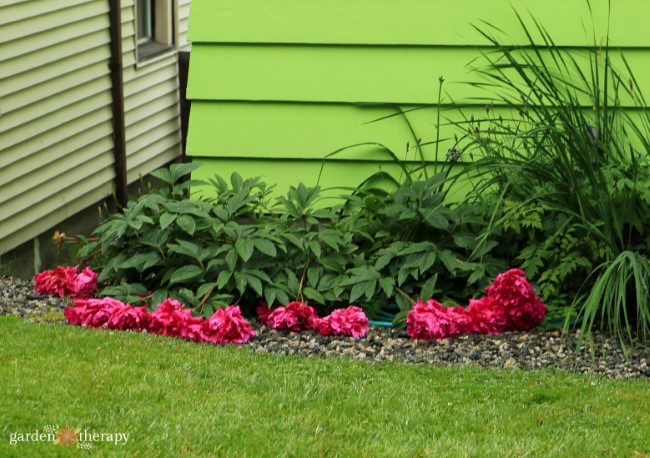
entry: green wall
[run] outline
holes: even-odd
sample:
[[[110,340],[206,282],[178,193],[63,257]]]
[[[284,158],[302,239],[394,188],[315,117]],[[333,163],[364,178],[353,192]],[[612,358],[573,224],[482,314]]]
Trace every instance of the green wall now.
[[[323,160],[330,153],[345,146],[367,142],[381,143],[405,160],[417,159],[413,146],[419,137],[425,142],[435,140],[439,108],[442,125],[447,118],[459,119],[460,115],[453,103],[463,103],[465,116],[484,114],[484,105],[472,101],[487,94],[463,83],[475,79],[468,66],[485,48],[486,40],[471,26],[485,21],[500,27],[513,42],[526,42],[512,7],[526,15],[528,11],[547,28],[558,46],[582,49],[595,41],[602,42],[607,32],[607,0],[592,0],[590,13],[586,0],[400,0],[192,0],[189,29],[192,46],[188,94],[192,101],[187,154],[204,165],[194,175],[207,179],[216,173],[226,177],[235,170],[244,176],[261,176],[282,190],[301,181],[314,186],[323,167],[320,184],[326,187],[354,186],[375,171],[397,171],[384,151],[375,145],[360,146]],[[609,24],[611,44],[622,48],[638,79],[650,82],[650,28],[645,25],[650,8],[644,0],[614,0]],[[453,129],[443,125],[440,130],[439,161],[453,144]],[[428,161],[436,161],[436,148],[432,144],[422,149]],[[442,107],[438,107],[438,78],[444,77]],[[409,113],[373,122],[402,110]]]

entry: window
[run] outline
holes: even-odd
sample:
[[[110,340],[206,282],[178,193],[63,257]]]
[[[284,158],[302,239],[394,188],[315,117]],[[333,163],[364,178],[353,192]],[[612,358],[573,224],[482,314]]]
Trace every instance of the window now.
[[[175,32],[174,21],[174,12],[173,10],[174,0],[136,0],[136,27],[138,60],[141,61],[150,58],[174,48],[174,36]]]

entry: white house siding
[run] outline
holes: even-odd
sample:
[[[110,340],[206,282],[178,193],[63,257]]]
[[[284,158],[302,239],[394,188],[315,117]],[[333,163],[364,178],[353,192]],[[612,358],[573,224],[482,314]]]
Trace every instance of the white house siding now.
[[[111,80],[109,72],[110,46],[108,0],[0,0],[0,255],[55,227],[60,222],[110,195],[114,189]],[[122,35],[127,152],[127,182],[132,182],[180,155],[177,57],[174,51],[142,63],[137,63],[134,20],[134,0],[122,0]],[[178,0],[177,31],[179,48],[187,47],[187,17],[189,13],[189,0]]]

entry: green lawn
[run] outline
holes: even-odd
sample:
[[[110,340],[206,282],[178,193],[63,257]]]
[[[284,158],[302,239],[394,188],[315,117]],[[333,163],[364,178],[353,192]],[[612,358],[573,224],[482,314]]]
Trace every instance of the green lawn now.
[[[246,346],[214,347],[157,336],[31,323],[3,317],[0,321],[0,414],[3,419],[0,456],[212,456],[390,456],[632,456],[650,453],[650,382],[646,380],[621,381],[549,371],[534,372],[416,366],[399,364],[376,365],[356,361],[253,354]],[[95,441],[89,451],[42,442],[10,442],[12,434],[42,432],[45,425],[80,427],[94,433],[129,434],[126,445]]]

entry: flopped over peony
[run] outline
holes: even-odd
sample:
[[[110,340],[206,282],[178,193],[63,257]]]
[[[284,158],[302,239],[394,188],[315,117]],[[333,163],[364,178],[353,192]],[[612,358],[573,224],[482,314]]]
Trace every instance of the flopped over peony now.
[[[506,328],[507,320],[504,308],[488,296],[485,296],[479,299],[471,299],[469,305],[466,310],[471,322],[471,332],[483,334],[497,334],[503,332]]]
[[[149,323],[152,315],[146,311],[146,306],[136,307],[129,305],[123,305],[123,307],[117,307],[112,310],[112,313],[108,323],[108,328],[123,330],[130,330],[135,332],[139,332],[148,329]]]
[[[76,299],[74,307],[66,307],[64,315],[70,324],[91,327],[138,331],[146,330],[150,332],[163,335],[183,338],[199,342],[208,342],[217,344],[232,343],[244,343],[254,336],[254,329],[243,317],[239,308],[231,306],[219,310],[208,320],[193,316],[190,309],[186,309],[184,305],[174,299],[167,299],[158,305],[157,310],[152,313],[146,312],[146,306],[135,307],[107,297],[102,299]]]
[[[150,321],[147,330],[152,333],[170,336],[180,336],[182,329],[190,322],[192,317],[191,310],[185,309],[185,305],[174,299],[168,298],[158,305],[156,310],[151,313]]]
[[[408,314],[406,319],[407,333],[411,338],[422,340],[442,339],[464,333],[470,332],[472,328],[472,323],[470,317],[463,307],[445,307],[434,299],[430,299],[425,303],[419,299]]]
[[[99,328],[105,327],[109,327],[109,321],[115,312],[125,307],[131,307],[130,305],[126,305],[119,301],[109,297],[99,299],[81,299],[75,300],[75,307],[67,307],[64,311],[64,315],[70,324]]]
[[[310,320],[311,328],[323,335],[345,335],[357,338],[363,337],[368,331],[369,322],[363,310],[358,307],[352,305],[346,308],[334,310],[331,314],[323,318],[318,318],[314,315]]]
[[[486,288],[487,296],[502,307],[505,313],[506,319],[505,331],[521,331],[529,329],[542,322],[545,316],[547,308],[535,293],[532,287],[525,277],[525,272],[520,269],[511,269],[503,273],[497,275],[492,285]]]
[[[253,327],[250,324],[242,315],[239,306],[230,306],[218,309],[210,318],[205,320],[201,326],[202,340],[208,342],[215,344],[236,343],[244,343],[250,340],[255,334]]]
[[[37,293],[42,294],[55,294],[61,297],[68,296],[82,298],[89,298],[93,296],[97,288],[97,280],[98,274],[94,272],[88,267],[84,268],[81,272],[78,272],[78,266],[71,267],[59,266],[53,270],[46,270],[35,275],[34,280],[34,286]]]
[[[69,293],[69,297],[88,298],[93,297],[98,287],[97,282],[98,274],[91,270],[89,267],[85,267],[81,272],[74,277]]]
[[[289,303],[286,307],[278,307],[272,311],[264,304],[257,308],[258,316],[260,320],[264,325],[273,329],[280,330],[298,331],[310,329],[310,320],[317,316],[316,312],[314,308],[298,301],[294,301]]]

